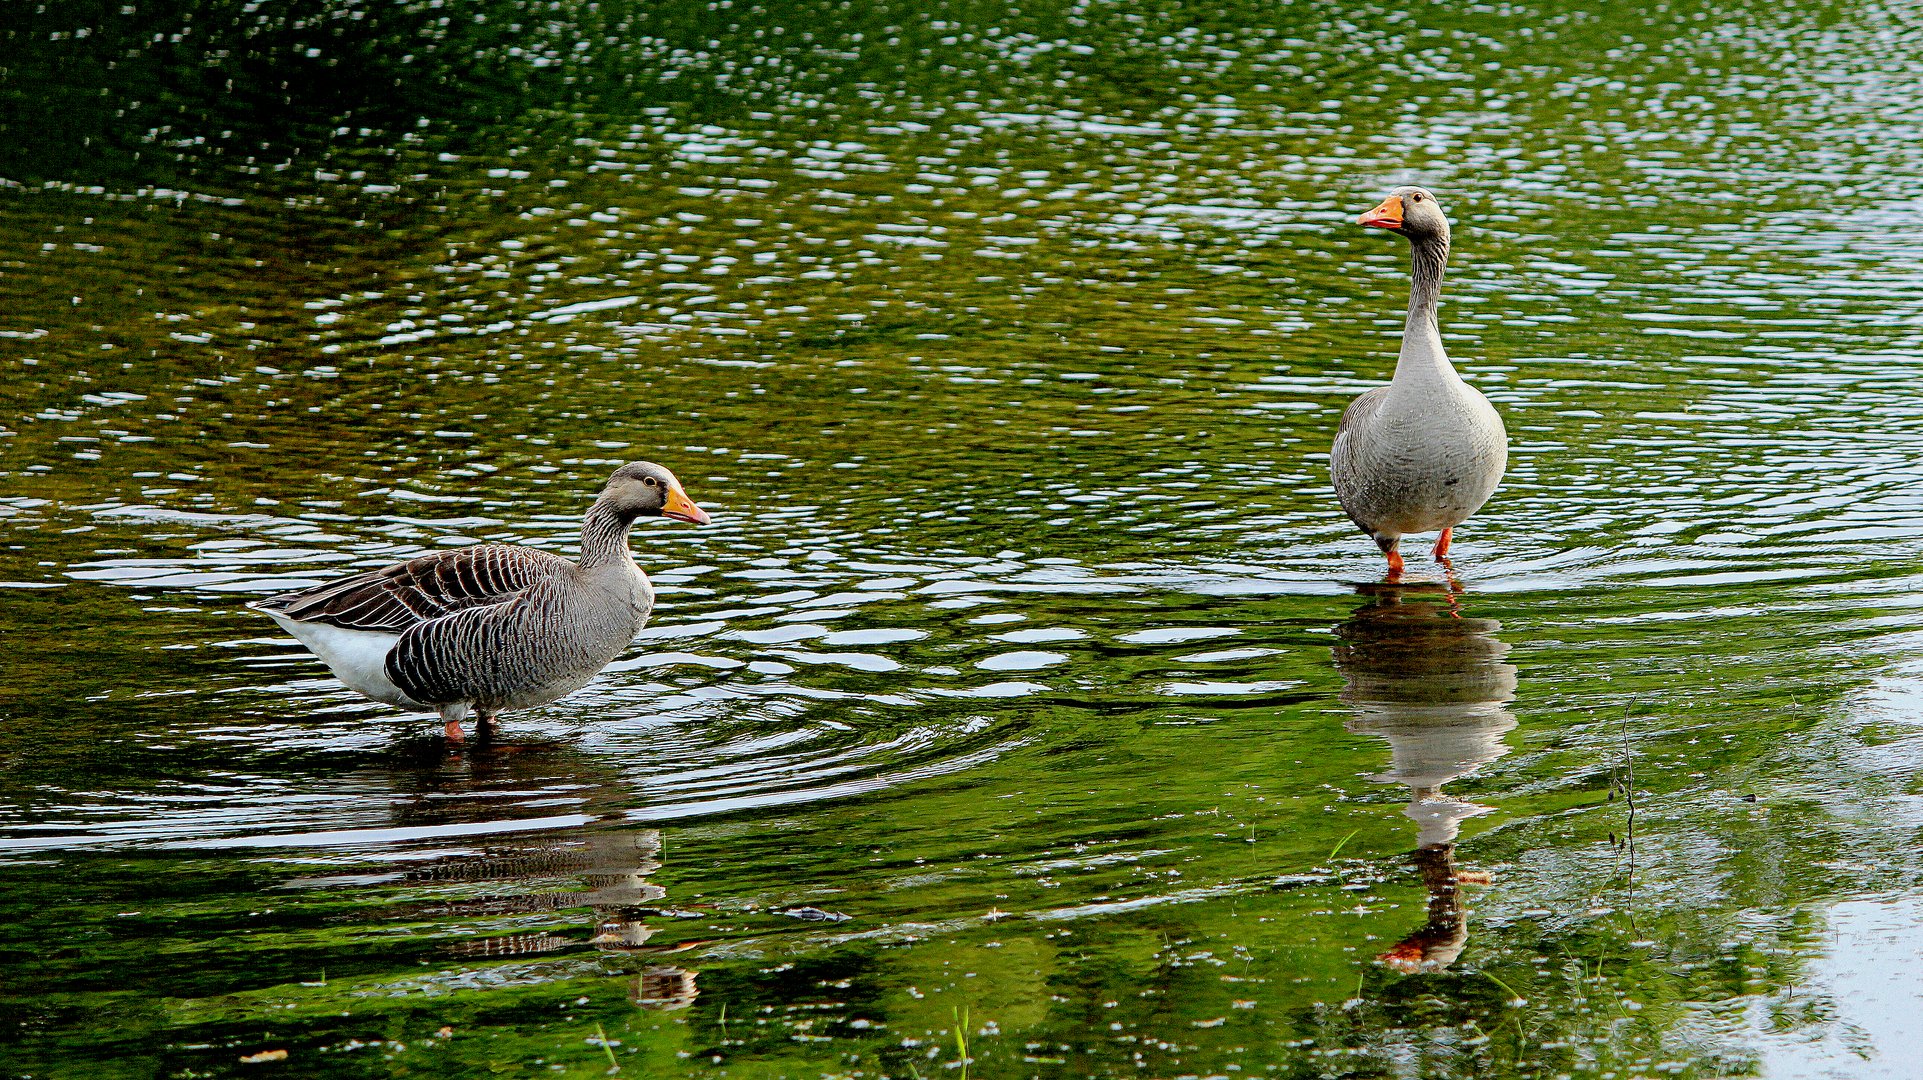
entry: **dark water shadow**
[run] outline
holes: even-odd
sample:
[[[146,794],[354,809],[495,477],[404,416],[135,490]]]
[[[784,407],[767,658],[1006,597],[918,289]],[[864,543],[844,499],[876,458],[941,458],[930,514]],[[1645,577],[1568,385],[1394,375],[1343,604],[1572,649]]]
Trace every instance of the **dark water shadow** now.
[[[1391,746],[1390,767],[1372,779],[1407,786],[1411,799],[1405,813],[1417,826],[1415,863],[1429,898],[1426,922],[1377,958],[1386,965],[1405,972],[1440,971],[1454,963],[1465,946],[1469,930],[1460,886],[1487,881],[1483,876],[1457,870],[1455,844],[1462,821],[1494,809],[1448,795],[1443,786],[1509,753],[1504,737],[1518,722],[1505,706],[1515,695],[1518,670],[1504,659],[1511,647],[1496,637],[1500,623],[1466,614],[1453,582],[1360,585],[1369,600],[1336,628],[1335,665],[1346,681],[1340,699],[1355,711],[1344,727],[1353,732],[1378,736]]]

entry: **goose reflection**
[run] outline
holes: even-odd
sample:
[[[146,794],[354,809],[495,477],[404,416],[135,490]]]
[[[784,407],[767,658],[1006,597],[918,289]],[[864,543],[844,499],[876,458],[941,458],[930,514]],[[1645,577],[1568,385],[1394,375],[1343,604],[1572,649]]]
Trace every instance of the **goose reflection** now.
[[[489,845],[486,852],[440,859],[406,874],[410,883],[463,883],[483,890],[467,899],[435,905],[441,917],[514,916],[587,908],[592,912],[587,942],[603,952],[635,956],[677,952],[696,947],[695,943],[666,947],[647,944],[656,931],[649,917],[665,915],[666,889],[648,880],[662,866],[663,838],[659,829],[619,829],[616,818],[592,820],[577,830]],[[455,955],[477,957],[526,956],[578,948],[582,940],[574,934],[543,930],[468,938],[448,943],[447,950]],[[663,1009],[685,1008],[697,998],[696,973],[677,966],[656,964],[639,973],[629,996],[638,1005]]]
[[[1454,963],[1467,943],[1467,924],[1459,886],[1487,879],[1457,871],[1453,855],[1460,822],[1494,809],[1445,794],[1443,786],[1509,753],[1504,735],[1518,723],[1505,706],[1514,696],[1517,668],[1503,660],[1510,647],[1495,637],[1499,622],[1463,615],[1452,587],[1436,583],[1362,585],[1359,591],[1371,598],[1337,628],[1334,661],[1346,684],[1340,699],[1355,711],[1345,725],[1350,731],[1378,736],[1390,744],[1390,768],[1372,779],[1406,785],[1411,795],[1405,813],[1417,826],[1416,864],[1429,897],[1427,922],[1377,959],[1404,972],[1438,971]]]
[[[389,810],[394,826],[410,830],[528,820],[530,810],[548,808],[553,827],[534,832],[488,836],[454,850],[436,850],[383,881],[427,897],[380,908],[380,918],[440,928],[443,953],[470,958],[533,957],[592,948],[612,957],[655,959],[699,947],[701,941],[669,946],[650,945],[658,920],[691,914],[667,907],[667,890],[650,879],[661,869],[666,844],[661,830],[631,828],[614,803],[623,785],[600,764],[562,747],[495,744],[451,760],[435,755],[398,779],[406,790]],[[633,976],[628,995],[637,1006],[678,1010],[695,1002],[697,972],[667,963],[650,963]],[[542,916],[548,927],[491,933],[486,924],[515,923]],[[370,884],[362,877],[342,880],[344,884]],[[310,879],[305,885],[331,884],[326,879]]]

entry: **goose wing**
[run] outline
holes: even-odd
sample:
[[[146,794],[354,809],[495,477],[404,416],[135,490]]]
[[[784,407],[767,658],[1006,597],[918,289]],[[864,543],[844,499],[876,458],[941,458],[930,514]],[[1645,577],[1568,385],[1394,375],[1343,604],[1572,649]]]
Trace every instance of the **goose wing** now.
[[[572,566],[568,560],[537,550],[505,545],[480,545],[428,555],[326,584],[257,601],[252,606],[299,622],[317,622],[348,629],[401,633],[422,622],[464,610],[503,603]]]
[[[1338,445],[1343,445],[1358,432],[1368,427],[1381,407],[1390,387],[1386,385],[1374,388],[1359,395],[1350,402],[1339,421],[1335,440]]]
[[[1359,444],[1369,442],[1377,424],[1377,419],[1391,386],[1380,386],[1365,392],[1351,401],[1340,419],[1330,453],[1331,476],[1338,500],[1347,515],[1364,531],[1372,534],[1377,523],[1363,520],[1370,514],[1364,508],[1373,479],[1372,470],[1357,461]]]

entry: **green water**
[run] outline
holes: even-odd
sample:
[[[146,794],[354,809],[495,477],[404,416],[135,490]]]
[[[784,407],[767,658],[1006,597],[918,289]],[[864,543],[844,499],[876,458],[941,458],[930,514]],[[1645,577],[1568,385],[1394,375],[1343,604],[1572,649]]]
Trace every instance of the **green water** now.
[[[0,35],[0,1072],[12,1076],[1350,1077],[1910,1077],[1923,1047],[1910,1020],[1923,1005],[1923,641],[1917,634],[1923,299],[1910,180],[1923,164],[1914,4],[1074,4],[265,2],[14,5]],[[498,741],[450,755],[435,725],[351,694],[244,601],[446,546],[505,540],[570,552],[581,511],[614,463],[644,457],[673,467],[715,524],[639,528],[633,544],[661,599],[636,648],[576,696],[506,718]],[[1512,463],[1502,491],[1457,537],[1457,596],[1422,555],[1398,590],[1328,492],[1326,450],[1344,402],[1387,376],[1401,325],[1404,245],[1352,221],[1399,182],[1435,188],[1457,224],[1443,323],[1449,351],[1508,418]]]

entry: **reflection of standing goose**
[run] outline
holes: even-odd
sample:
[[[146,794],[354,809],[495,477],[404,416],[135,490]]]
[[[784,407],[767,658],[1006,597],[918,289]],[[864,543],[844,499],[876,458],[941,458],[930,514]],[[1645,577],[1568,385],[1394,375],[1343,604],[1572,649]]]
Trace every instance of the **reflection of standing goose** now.
[[[1391,744],[1391,767],[1374,779],[1407,785],[1412,799],[1405,812],[1418,826],[1417,864],[1430,897],[1428,923],[1379,958],[1404,971],[1438,970],[1452,964],[1466,943],[1467,931],[1452,854],[1461,821],[1492,809],[1446,795],[1441,786],[1509,753],[1503,737],[1517,722],[1505,707],[1516,687],[1516,668],[1503,660],[1510,647],[1492,636],[1501,627],[1493,620],[1459,617],[1452,594],[1442,594],[1448,604],[1409,600],[1410,587],[1387,587],[1338,627],[1333,661],[1347,683],[1341,697],[1356,713],[1345,725],[1351,731],[1379,736]]]
[[[478,884],[487,891],[466,898],[430,905],[437,914],[447,916],[512,915],[592,907],[597,920],[591,941],[599,947],[617,949],[645,944],[653,929],[626,909],[663,900],[667,892],[645,879],[660,868],[661,836],[657,830],[616,830],[591,827],[584,838],[567,834],[493,844],[483,852],[439,859],[410,871],[405,879],[412,883]],[[581,945],[581,939],[547,931],[461,939],[448,947],[458,955],[523,955],[556,951]],[[553,891],[561,883],[573,887],[567,891]]]
[[[1387,558],[1392,581],[1404,570],[1397,544],[1402,535],[1440,530],[1434,557],[1446,560],[1454,526],[1471,516],[1495,491],[1506,466],[1507,441],[1503,421],[1483,395],[1460,378],[1444,351],[1436,319],[1443,273],[1449,254],[1450,228],[1432,193],[1418,187],[1400,187],[1358,223],[1394,231],[1409,239],[1412,256],[1412,284],[1404,335],[1392,382],[1356,397],[1341,418],[1331,452],[1332,477],[1340,503],[1353,521],[1374,539]]]
[[[656,928],[648,919],[664,915],[665,888],[649,880],[661,868],[665,842],[661,830],[627,828],[619,806],[622,787],[615,777],[596,775],[593,760],[560,747],[494,746],[452,762],[440,759],[420,796],[394,807],[398,824],[413,826],[493,819],[503,813],[502,796],[524,797],[563,784],[588,795],[581,809],[592,815],[578,827],[491,840],[482,848],[433,860],[408,872],[408,881],[463,883],[465,898],[439,905],[441,916],[508,916],[589,908],[593,919],[586,942],[605,953],[635,956],[679,952],[692,946],[648,946]],[[584,943],[578,933],[540,931],[459,938],[447,948],[458,955],[524,955],[580,948]],[[648,976],[663,970],[684,974],[688,990],[681,1006],[693,1001],[693,971],[651,967]],[[660,1007],[680,1007],[664,1000]]]
[[[437,708],[451,742],[462,741],[461,722],[471,710],[484,730],[498,711],[546,704],[580,688],[627,647],[645,623],[653,604],[653,590],[628,551],[630,525],[641,516],[665,516],[698,524],[709,521],[666,468],[639,461],[617,468],[584,519],[578,562],[525,547],[489,544],[436,553],[306,590],[260,600],[253,604],[318,655],[344,684],[370,698],[405,708]]]
[[[493,745],[459,757],[424,754],[398,785],[407,793],[389,806],[394,829],[435,837],[435,849],[401,856],[399,871],[372,881],[365,874],[303,879],[301,887],[389,885],[405,897],[395,904],[354,904],[351,920],[407,923],[415,933],[435,939],[438,952],[471,959],[577,954],[592,950],[633,979],[630,997],[648,1008],[680,1008],[694,1002],[696,972],[652,961],[699,947],[700,941],[650,946],[658,921],[693,914],[664,907],[668,891],[652,880],[662,866],[664,839],[661,830],[630,828],[621,809],[627,794],[619,776],[599,760],[562,744]],[[530,830],[516,834],[490,830],[522,819]],[[469,837],[475,826],[484,828],[481,838]]]
[[[647,918],[662,914],[658,905],[668,893],[647,879],[661,868],[662,834],[657,830],[618,829],[600,821],[588,823],[585,836],[564,834],[492,844],[485,852],[436,860],[407,874],[406,880],[419,886],[437,882],[481,886],[464,899],[411,905],[402,911],[403,917],[473,918],[530,915],[585,907],[592,909],[594,922],[586,942],[605,953],[635,956],[682,951],[685,946],[663,948],[646,944],[656,930]],[[465,957],[529,956],[580,948],[581,937],[551,929],[455,939],[447,945],[448,952]],[[667,965],[651,965],[638,976],[632,996],[637,1003],[660,1008],[680,1008],[692,1003],[697,994],[694,971]],[[573,886],[567,891],[556,890],[557,885]]]

